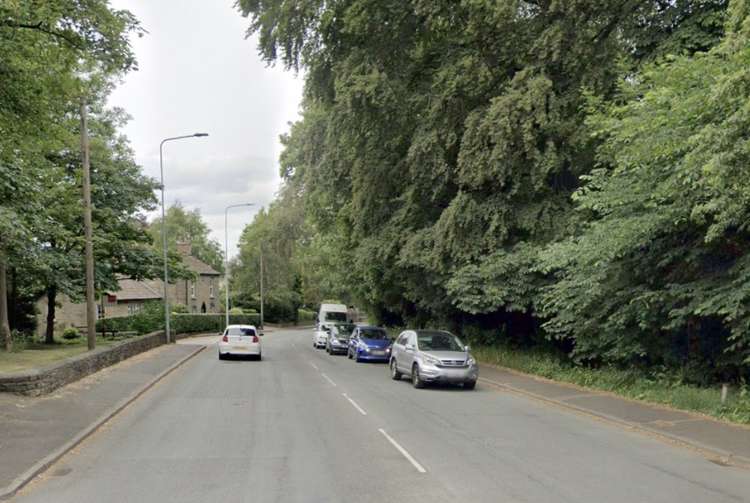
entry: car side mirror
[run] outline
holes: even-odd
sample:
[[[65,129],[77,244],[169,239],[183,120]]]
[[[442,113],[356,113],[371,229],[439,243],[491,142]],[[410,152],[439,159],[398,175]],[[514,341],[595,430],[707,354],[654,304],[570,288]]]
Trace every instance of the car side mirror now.
[[[469,352],[470,350],[470,346],[468,345],[467,344],[464,348],[466,352]]]
[[[264,337],[264,332],[261,331],[257,334],[262,337],[263,335]]]

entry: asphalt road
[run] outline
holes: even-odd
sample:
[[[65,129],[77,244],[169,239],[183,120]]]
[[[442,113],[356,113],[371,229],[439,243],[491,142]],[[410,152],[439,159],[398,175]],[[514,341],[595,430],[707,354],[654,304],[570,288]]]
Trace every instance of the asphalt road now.
[[[480,383],[475,391],[447,388],[413,389],[408,381],[392,382],[385,364],[357,364],[343,356],[334,357],[311,347],[311,331],[278,331],[264,336],[263,361],[218,361],[214,345],[178,369],[21,492],[13,501],[22,502],[268,502],[606,502],[750,502],[750,472],[738,468],[719,466],[692,452],[588,417],[551,407]]]

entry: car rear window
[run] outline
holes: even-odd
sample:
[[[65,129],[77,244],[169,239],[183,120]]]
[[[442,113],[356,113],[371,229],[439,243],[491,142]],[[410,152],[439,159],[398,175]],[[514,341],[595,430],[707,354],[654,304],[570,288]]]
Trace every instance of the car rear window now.
[[[346,313],[338,312],[326,312],[324,316],[325,316],[325,321],[346,321],[347,317]]]
[[[256,335],[255,331],[250,328],[246,328],[232,327],[227,330],[227,335],[234,336],[251,336]]]

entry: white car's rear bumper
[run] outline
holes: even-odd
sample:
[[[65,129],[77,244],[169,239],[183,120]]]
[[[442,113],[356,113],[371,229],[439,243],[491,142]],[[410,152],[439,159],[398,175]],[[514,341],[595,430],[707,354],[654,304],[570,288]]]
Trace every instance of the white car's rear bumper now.
[[[236,355],[257,355],[261,354],[261,346],[259,343],[253,344],[252,343],[246,344],[236,344],[220,342],[218,346],[219,353],[223,355],[229,354]]]

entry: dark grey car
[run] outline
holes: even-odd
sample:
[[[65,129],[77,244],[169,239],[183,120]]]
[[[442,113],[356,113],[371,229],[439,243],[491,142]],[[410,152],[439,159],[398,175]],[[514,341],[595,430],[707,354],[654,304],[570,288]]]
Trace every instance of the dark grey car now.
[[[346,323],[332,325],[326,341],[326,351],[330,354],[346,354],[348,351],[349,343],[349,339],[356,326],[357,325]]]
[[[409,376],[415,388],[422,388],[426,383],[435,382],[454,383],[461,384],[468,389],[474,389],[478,376],[478,367],[475,359],[469,352],[469,348],[462,343],[460,339],[447,331],[429,330],[408,330],[401,333],[393,345],[390,363],[391,376],[395,380],[400,380],[403,374]]]

